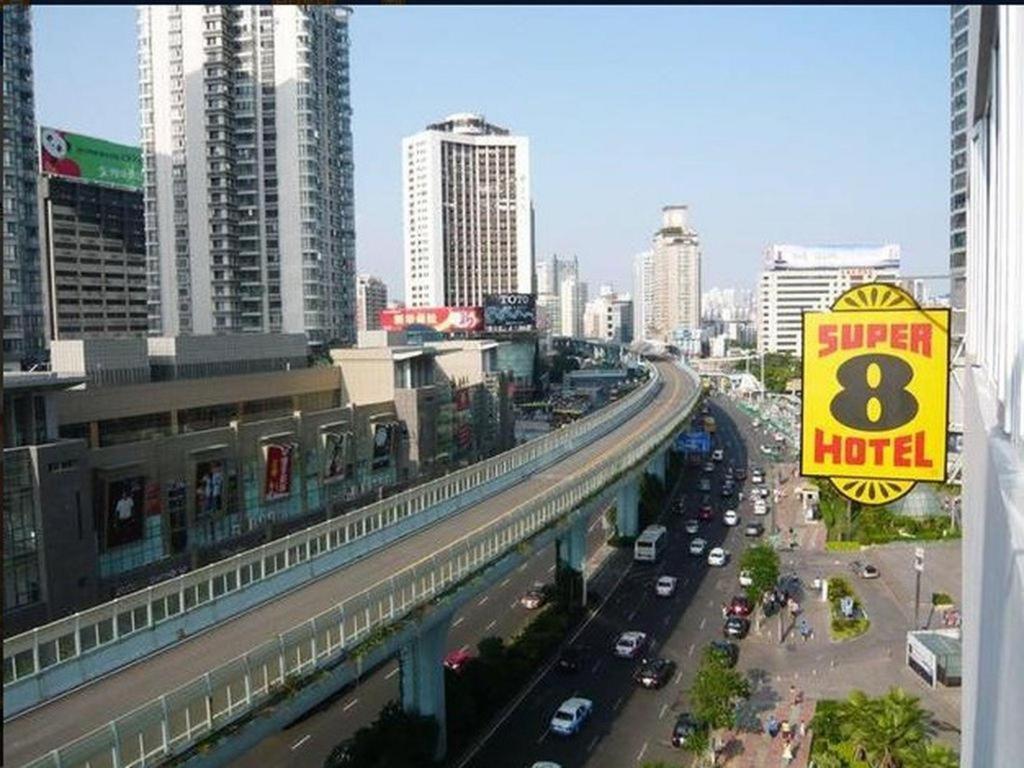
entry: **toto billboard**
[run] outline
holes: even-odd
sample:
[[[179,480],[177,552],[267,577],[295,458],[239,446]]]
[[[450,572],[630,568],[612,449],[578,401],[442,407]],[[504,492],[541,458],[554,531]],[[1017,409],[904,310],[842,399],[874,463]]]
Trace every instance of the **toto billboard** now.
[[[484,323],[487,328],[505,330],[526,328],[533,329],[536,324],[536,298],[534,294],[518,293],[487,294],[484,299]]]

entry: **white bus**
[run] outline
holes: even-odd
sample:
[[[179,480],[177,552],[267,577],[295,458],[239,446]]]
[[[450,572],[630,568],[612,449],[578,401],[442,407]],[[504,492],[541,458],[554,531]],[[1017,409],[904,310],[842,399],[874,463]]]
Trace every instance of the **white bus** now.
[[[646,528],[635,541],[634,550],[634,561],[652,562],[657,560],[667,543],[667,529],[660,525],[653,525]]]

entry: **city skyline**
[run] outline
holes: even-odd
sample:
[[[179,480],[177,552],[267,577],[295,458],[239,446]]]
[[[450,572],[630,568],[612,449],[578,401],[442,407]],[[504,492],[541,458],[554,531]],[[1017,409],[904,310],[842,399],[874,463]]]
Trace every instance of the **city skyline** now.
[[[750,287],[762,249],[770,242],[901,242],[907,274],[948,272],[948,9],[594,9],[585,13],[567,9],[402,9],[359,7],[352,18],[352,92],[355,165],[357,269],[373,268],[391,286],[402,285],[401,140],[441,114],[473,110],[532,139],[537,262],[555,252],[576,252],[592,281],[630,284],[630,256],[645,247],[652,233],[647,211],[674,199],[689,199],[698,211],[707,261],[704,283]],[[37,122],[121,141],[138,142],[134,8],[38,8],[35,23]],[[480,67],[469,72],[432,42],[434,27],[474,29],[481,16],[531,33],[541,51],[569,19],[586,31],[571,43],[571,66],[552,69],[545,57],[510,68],[497,66],[515,42],[491,36],[478,43]],[[650,35],[629,63],[608,63],[599,54],[610,35],[637,41]],[[657,43],[683,30],[696,42],[680,60]],[[424,82],[411,92],[395,86],[397,70],[420,72]],[[666,77],[680,83],[681,105],[671,106],[662,97]],[[60,53],[73,43],[83,63],[70,74]],[[620,120],[598,119],[611,99]],[[604,148],[610,140],[623,142],[612,156]],[[599,229],[581,226],[592,219],[603,222]]]

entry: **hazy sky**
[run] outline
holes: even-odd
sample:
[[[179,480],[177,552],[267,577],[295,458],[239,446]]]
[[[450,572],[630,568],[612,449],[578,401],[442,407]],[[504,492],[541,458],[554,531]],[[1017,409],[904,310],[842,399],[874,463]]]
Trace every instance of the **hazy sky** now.
[[[403,295],[400,166],[400,139],[453,111],[473,111],[530,138],[538,260],[552,253],[577,254],[586,279],[629,289],[631,256],[647,247],[665,203],[687,203],[703,242],[704,286],[753,286],[764,246],[772,242],[816,243],[899,242],[907,275],[947,272],[949,156],[948,6],[897,8],[446,7],[358,6],[350,23],[358,269],[383,276],[395,297]],[[138,141],[135,11],[133,7],[34,7],[37,121],[132,144]]]

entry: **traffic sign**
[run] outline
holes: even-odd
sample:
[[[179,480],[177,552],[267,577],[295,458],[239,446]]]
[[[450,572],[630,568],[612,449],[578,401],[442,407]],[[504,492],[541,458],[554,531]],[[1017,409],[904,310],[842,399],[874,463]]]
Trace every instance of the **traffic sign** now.
[[[828,311],[808,311],[803,314],[803,384],[801,448],[801,473],[806,476],[827,477],[842,495],[865,505],[885,504],[906,495],[918,481],[944,482],[946,473],[950,309],[920,307],[908,293],[894,285],[873,283],[856,286],[840,296]]]

